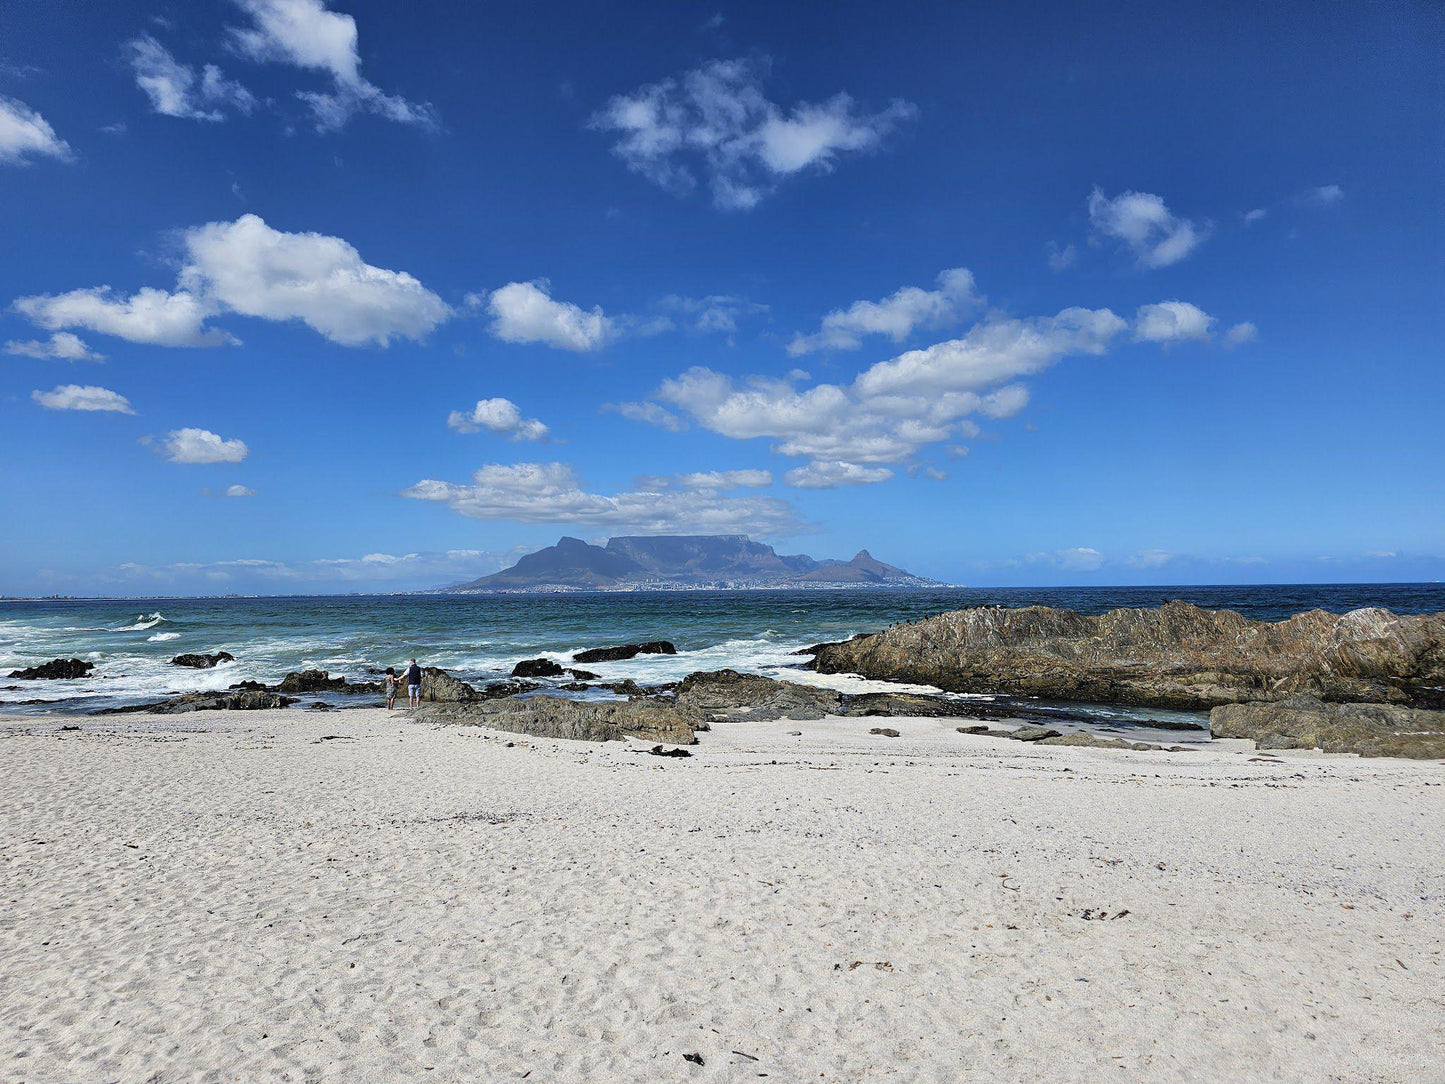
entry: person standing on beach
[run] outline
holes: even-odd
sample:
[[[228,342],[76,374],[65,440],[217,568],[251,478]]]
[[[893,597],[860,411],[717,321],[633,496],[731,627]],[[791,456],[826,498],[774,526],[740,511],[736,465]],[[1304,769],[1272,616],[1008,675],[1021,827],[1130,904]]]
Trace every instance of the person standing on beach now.
[[[422,671],[415,658],[412,658],[404,674],[407,685],[409,701],[409,708],[419,707],[420,702]]]
[[[394,710],[398,678],[394,667],[387,667],[385,673],[383,681],[386,706],[388,710]]]

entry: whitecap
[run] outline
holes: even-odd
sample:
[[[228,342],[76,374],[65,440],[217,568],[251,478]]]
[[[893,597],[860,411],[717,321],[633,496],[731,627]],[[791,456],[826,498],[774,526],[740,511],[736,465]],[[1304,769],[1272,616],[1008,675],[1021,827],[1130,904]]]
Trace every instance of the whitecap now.
[[[137,615],[136,623],[126,626],[119,627],[111,631],[121,632],[126,631],[144,631],[152,628],[166,620],[161,613],[155,612],[148,617],[143,614]]]
[[[162,632],[151,635],[146,639],[150,642],[165,642],[174,640],[179,638],[181,634],[177,632]]]

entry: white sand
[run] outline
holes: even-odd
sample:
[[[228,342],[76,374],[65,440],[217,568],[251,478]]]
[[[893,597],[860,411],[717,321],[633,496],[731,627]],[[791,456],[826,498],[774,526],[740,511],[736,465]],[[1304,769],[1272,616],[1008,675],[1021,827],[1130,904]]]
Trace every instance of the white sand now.
[[[0,1080],[37,1084],[152,1081],[776,1081],[1445,1081],[1445,766],[1298,755],[1255,764],[1244,742],[1183,754],[1036,748],[960,735],[938,720],[883,720],[727,725],[706,736],[691,759],[661,760],[620,744],[593,746],[415,724],[373,711],[224,713],[145,719],[2,722],[3,882],[0,905]],[[866,736],[877,722],[903,730],[900,740]]]

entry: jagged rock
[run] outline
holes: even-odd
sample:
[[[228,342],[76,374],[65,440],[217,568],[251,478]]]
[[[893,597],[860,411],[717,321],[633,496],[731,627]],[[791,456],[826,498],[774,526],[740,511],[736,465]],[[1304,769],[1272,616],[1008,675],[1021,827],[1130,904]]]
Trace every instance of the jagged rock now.
[[[443,703],[472,701],[478,698],[477,690],[467,683],[436,667],[425,667],[422,672],[420,695],[421,701]],[[403,686],[399,692],[404,696],[406,691]]]
[[[1279,702],[1223,705],[1212,710],[1210,717],[1211,731],[1215,738],[1252,738],[1259,749],[1317,748],[1327,752],[1345,752],[1368,756],[1391,756],[1418,759],[1445,758],[1445,712],[1366,703],[1328,704],[1313,696],[1298,695]]]
[[[626,679],[620,682],[604,683],[598,687],[618,694],[633,697],[641,697],[646,695],[646,691],[634,679]]]
[[[696,729],[706,729],[706,723],[673,704],[645,700],[617,701],[581,701],[546,695],[541,695],[522,700],[510,699],[431,705],[418,709],[417,718],[431,721],[488,726],[496,729],[542,737],[592,741],[611,741],[631,737],[672,744],[694,744]]]
[[[139,713],[170,714],[209,710],[256,710],[286,707],[296,702],[294,698],[267,691],[228,691],[215,692],[195,692],[154,703],[118,708],[103,709],[90,713],[96,715],[109,715]]]
[[[544,687],[541,683],[530,681],[497,681],[486,684],[479,690],[472,690],[476,699],[502,699],[515,696]],[[424,681],[423,692],[423,700],[427,700]]]
[[[679,706],[713,722],[725,721],[766,721],[784,718],[813,720],[841,713],[841,695],[835,691],[779,681],[769,678],[726,669],[689,675],[677,686],[676,699]]]
[[[564,669],[555,661],[544,658],[535,658],[521,661],[514,665],[510,676],[523,678],[558,677],[564,675]]]
[[[344,677],[331,678],[328,671],[312,669],[298,672],[288,672],[278,687],[280,693],[310,693],[328,691],[343,691],[347,684]]]
[[[14,679],[41,680],[71,679],[85,677],[94,668],[94,664],[77,658],[55,659],[34,667],[11,671],[7,676]]]
[[[1117,609],[1096,617],[1045,607],[1010,608],[990,607],[954,611],[839,643],[820,645],[813,665],[818,671],[934,685],[950,691],[1005,693],[1063,699],[1199,709],[1230,703],[1285,699],[1299,692],[1342,702],[1400,702],[1426,707],[1445,704],[1445,614],[1398,616],[1385,609],[1358,609],[1340,616],[1317,609],[1274,623],[1251,620],[1230,610],[1210,611],[1177,600],[1155,609]]]
[[[228,690],[251,691],[276,691],[267,686],[254,680],[248,679],[228,686]]]
[[[218,663],[234,661],[234,656],[228,652],[223,651],[212,654],[198,653],[181,654],[170,659],[171,665],[200,669],[214,668]]]
[[[567,668],[565,672],[570,675],[577,681],[597,681],[600,675],[586,670],[574,668]]]
[[[572,661],[579,663],[588,663],[621,661],[633,658],[639,654],[676,654],[676,648],[672,643],[663,640],[634,644],[611,647],[588,649],[574,654]]]

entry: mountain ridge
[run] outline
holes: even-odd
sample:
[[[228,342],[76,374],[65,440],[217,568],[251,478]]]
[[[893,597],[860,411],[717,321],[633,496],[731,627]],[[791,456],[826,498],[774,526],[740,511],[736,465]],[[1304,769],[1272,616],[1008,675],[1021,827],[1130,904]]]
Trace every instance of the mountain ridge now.
[[[847,561],[833,559],[817,560],[805,554],[779,554],[768,544],[753,541],[746,535],[613,536],[603,547],[566,535],[553,545],[526,555],[505,570],[467,582],[439,589],[439,593],[550,593],[584,590],[623,591],[707,589],[847,588],[872,586],[911,587],[939,586],[936,582],[875,559],[866,548]]]

